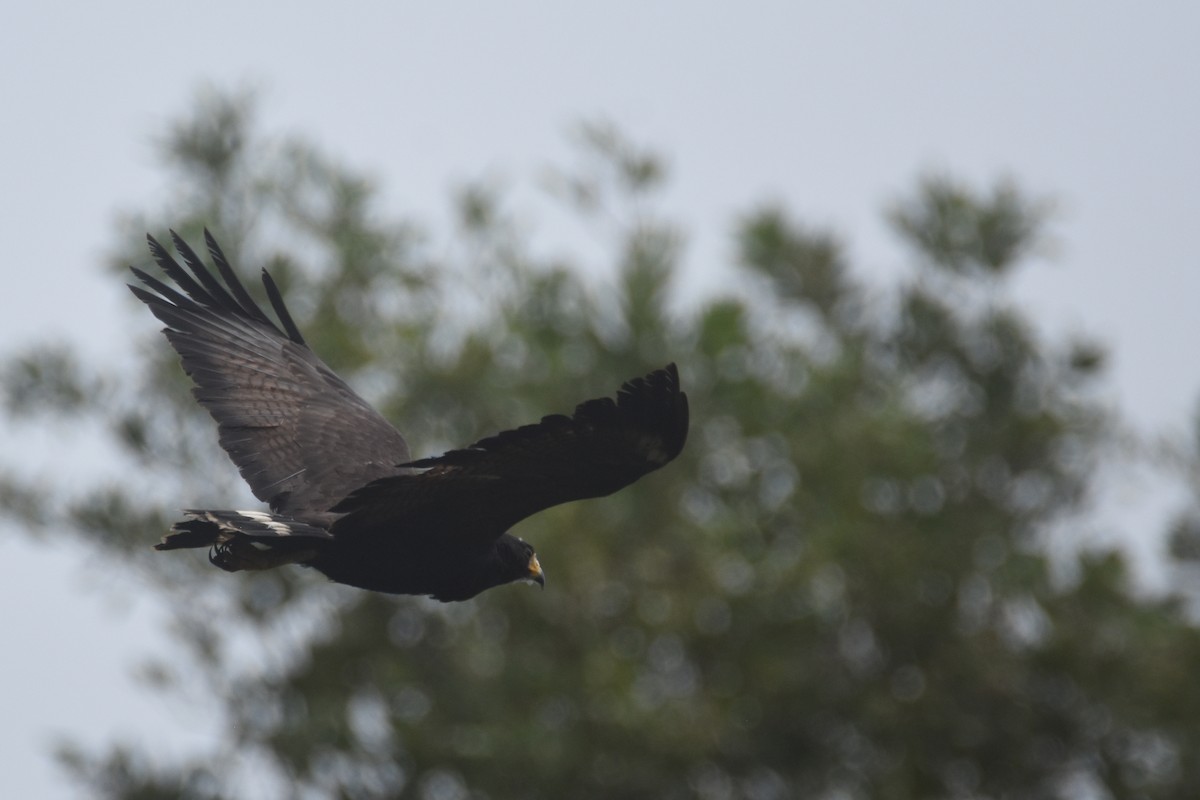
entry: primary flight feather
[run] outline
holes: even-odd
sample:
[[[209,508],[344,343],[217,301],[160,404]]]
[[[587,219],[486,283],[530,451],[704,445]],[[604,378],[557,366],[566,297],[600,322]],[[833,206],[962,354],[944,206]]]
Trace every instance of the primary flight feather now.
[[[205,230],[206,245],[220,281],[179,235],[171,234],[185,269],[152,237],[147,236],[152,256],[178,289],[134,267],[142,286],[129,286],[166,327],[164,332],[195,384],[194,395],[217,422],[220,442],[257,498],[267,503],[271,511],[190,510],[156,548],[210,548],[210,562],[227,571],[269,569],[293,562],[312,567],[338,582],[375,591],[432,596],[442,601],[465,600],[486,589],[518,580],[545,581],[533,547],[507,532],[517,522],[541,510],[565,502],[610,494],[668,463],[682,451],[688,431],[688,405],[674,364],[623,384],[616,397],[587,400],[570,415],[548,415],[539,422],[484,438],[465,448],[413,461],[404,437],[309,349],[266,270],[261,277],[278,325],[251,299],[213,237]]]

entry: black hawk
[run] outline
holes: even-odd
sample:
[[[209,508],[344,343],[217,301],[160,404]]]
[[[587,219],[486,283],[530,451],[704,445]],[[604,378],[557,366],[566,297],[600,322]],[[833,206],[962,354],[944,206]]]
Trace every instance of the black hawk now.
[[[194,396],[217,422],[220,442],[257,498],[269,504],[270,511],[188,510],[156,549],[210,548],[209,561],[227,571],[268,569],[291,563],[314,567],[336,582],[381,592],[431,596],[442,601],[466,600],[491,587],[523,579],[545,583],[533,546],[507,532],[512,525],[541,510],[569,501],[609,495],[673,460],[683,448],[688,430],[688,404],[674,364],[626,382],[616,396],[581,402],[571,416],[554,415],[435,457],[412,460],[404,437],[309,349],[266,270],[261,277],[279,324],[265,314],[241,284],[213,237],[204,233],[219,281],[181,237],[170,234],[186,270],[152,237],[147,236],[151,254],[178,289],[133,267],[142,285],[129,287],[166,326],[164,332],[195,384]]]

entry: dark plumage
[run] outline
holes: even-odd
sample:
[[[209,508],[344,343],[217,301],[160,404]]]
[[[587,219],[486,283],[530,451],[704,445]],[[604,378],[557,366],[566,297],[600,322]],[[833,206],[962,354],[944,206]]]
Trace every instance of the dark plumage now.
[[[271,320],[247,293],[208,231],[205,242],[221,279],[214,277],[193,250],[173,232],[172,239],[187,268],[183,268],[150,236],[150,252],[179,290],[133,268],[142,285],[129,287],[166,326],[165,333],[195,383],[194,395],[218,423],[219,441],[254,492],[272,511],[190,510],[156,548],[210,548],[210,561],[225,570],[268,569],[292,562],[312,566],[338,582],[376,591],[432,596],[444,601],[467,599],[488,588],[521,579],[544,581],[533,547],[506,531],[515,523],[543,509],[568,501],[610,494],[670,462],[683,449],[688,429],[688,406],[674,364],[623,384],[617,396],[580,403],[572,416],[553,415],[440,456],[412,461],[405,439],[309,349],[267,272],[261,277],[279,325]]]

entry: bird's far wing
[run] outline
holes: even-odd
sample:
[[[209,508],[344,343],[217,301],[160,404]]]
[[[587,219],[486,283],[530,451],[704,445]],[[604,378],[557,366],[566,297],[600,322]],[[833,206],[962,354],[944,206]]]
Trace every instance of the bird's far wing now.
[[[523,518],[560,503],[611,494],[670,462],[683,450],[689,424],[687,396],[681,390],[676,366],[672,365],[624,383],[615,400],[606,397],[580,403],[572,416],[550,415],[538,422],[483,439],[468,447],[410,463],[407,467],[424,468],[425,472],[383,478],[355,492],[333,510],[349,514],[334,527],[334,532],[416,529],[493,538]]]
[[[131,269],[145,287],[129,287],[167,327],[163,330],[195,384],[194,396],[218,423],[220,442],[256,495],[278,512],[323,512],[356,489],[376,479],[402,471],[395,467],[411,458],[400,433],[362,399],[307,347],[270,276],[263,270],[262,280],[282,329],[265,314],[241,284],[212,236],[205,230],[206,244],[224,285],[213,276],[193,250],[174,231],[171,238],[188,269],[181,267],[154,238],[147,236],[153,257],[182,292],[135,268]]]

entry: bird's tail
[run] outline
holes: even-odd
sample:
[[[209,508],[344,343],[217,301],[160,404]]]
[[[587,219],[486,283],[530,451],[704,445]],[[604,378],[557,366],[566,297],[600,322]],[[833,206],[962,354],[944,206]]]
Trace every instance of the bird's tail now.
[[[155,548],[161,550],[211,547],[209,561],[227,571],[270,569],[288,563],[307,563],[334,537],[326,529],[285,516],[256,511],[214,510],[185,510],[188,519],[177,523]]]

